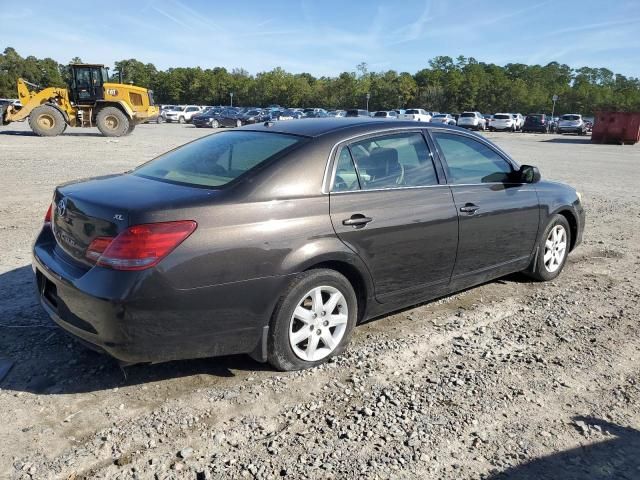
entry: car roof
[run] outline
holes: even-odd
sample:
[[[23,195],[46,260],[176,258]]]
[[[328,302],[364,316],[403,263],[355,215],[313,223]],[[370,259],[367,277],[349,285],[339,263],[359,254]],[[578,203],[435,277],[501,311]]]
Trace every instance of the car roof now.
[[[369,117],[355,117],[339,118],[330,117],[326,118],[302,119],[293,122],[268,122],[242,127],[245,130],[266,131],[312,137],[317,137],[332,133],[353,131],[355,133],[385,131],[391,129],[412,127],[415,128],[448,128],[454,130],[461,130],[460,128],[452,126],[445,127],[443,124],[431,125],[428,123],[423,123],[418,125],[413,121],[405,121],[399,120],[387,121]]]

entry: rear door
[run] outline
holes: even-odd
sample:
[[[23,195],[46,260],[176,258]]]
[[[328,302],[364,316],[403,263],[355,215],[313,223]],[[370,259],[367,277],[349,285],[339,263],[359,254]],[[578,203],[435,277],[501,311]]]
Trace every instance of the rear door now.
[[[369,136],[340,145],[336,154],[330,199],[330,213],[334,228],[340,239],[363,259],[372,274],[377,299],[382,302],[401,296],[414,299],[432,297],[449,283],[455,259],[458,231],[457,213],[449,187],[439,180],[433,158],[422,133],[416,129]]]
[[[508,158],[486,142],[469,135],[433,129],[431,133],[443,162],[459,216],[459,248],[453,278],[480,273],[496,268],[526,263],[532,253],[538,230],[540,212],[537,194],[533,184],[524,184],[514,181],[516,171],[515,166]]]

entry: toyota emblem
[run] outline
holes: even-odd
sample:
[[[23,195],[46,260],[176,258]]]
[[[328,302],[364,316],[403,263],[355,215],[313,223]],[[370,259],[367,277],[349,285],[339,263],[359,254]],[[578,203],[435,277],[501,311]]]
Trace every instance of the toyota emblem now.
[[[57,205],[57,215],[61,217],[65,215],[66,211],[66,199],[64,198],[60,200]]]

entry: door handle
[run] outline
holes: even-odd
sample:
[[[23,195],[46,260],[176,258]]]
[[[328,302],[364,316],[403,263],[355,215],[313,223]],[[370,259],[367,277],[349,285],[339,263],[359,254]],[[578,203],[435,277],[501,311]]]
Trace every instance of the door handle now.
[[[459,208],[460,212],[471,214],[474,214],[480,207],[472,203],[467,203],[462,207]]]
[[[342,224],[346,226],[352,226],[356,228],[363,227],[374,219],[365,216],[361,214],[354,214],[348,219],[342,220]]]

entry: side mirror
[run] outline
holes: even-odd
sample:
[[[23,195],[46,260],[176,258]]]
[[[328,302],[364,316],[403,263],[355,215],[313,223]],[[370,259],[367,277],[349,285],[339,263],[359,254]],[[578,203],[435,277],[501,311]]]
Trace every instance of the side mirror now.
[[[519,174],[520,182],[525,183],[538,183],[541,179],[541,175],[539,170],[537,167],[528,165],[523,165],[520,167]]]

